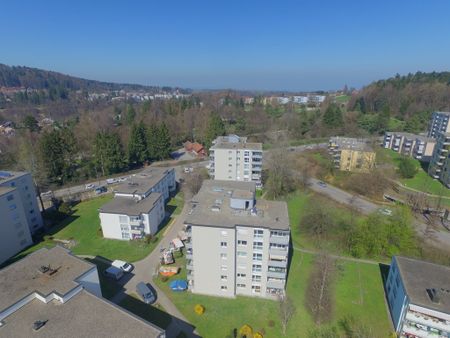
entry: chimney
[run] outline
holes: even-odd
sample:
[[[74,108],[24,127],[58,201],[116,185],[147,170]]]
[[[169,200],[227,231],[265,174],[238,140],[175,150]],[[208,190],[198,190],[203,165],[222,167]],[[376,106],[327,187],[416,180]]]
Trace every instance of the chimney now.
[[[434,288],[429,288],[431,289],[426,289],[428,295],[430,299],[433,303],[439,303],[440,301],[440,299],[439,290],[438,290]]]

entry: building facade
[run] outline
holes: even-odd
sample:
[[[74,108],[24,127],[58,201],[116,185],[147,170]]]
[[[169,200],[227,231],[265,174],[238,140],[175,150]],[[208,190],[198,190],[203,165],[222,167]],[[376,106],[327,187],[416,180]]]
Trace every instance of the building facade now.
[[[428,162],[431,160],[436,143],[436,140],[433,138],[413,134],[409,133],[397,132],[386,132],[384,136],[383,147],[393,150],[405,156],[411,156],[423,162]]]
[[[127,181],[117,186],[114,190],[114,199],[102,206],[99,210],[99,214],[103,235],[106,238],[125,240],[141,239],[146,235],[153,235],[158,231],[161,223],[165,218],[165,202],[176,189],[175,170],[171,169],[149,168],[141,173],[134,175]]]
[[[417,337],[450,337],[450,268],[448,267],[409,258],[395,256],[392,260],[389,273],[386,282],[386,293],[391,316],[397,336],[404,338]]]
[[[263,159],[262,143],[248,143],[246,137],[240,137],[236,135],[220,136],[213,142],[213,146],[209,150],[210,156],[209,173],[212,179],[217,180],[242,181],[247,182],[255,182],[258,188],[261,187],[262,182],[261,178]]]
[[[374,167],[376,156],[375,152],[366,140],[360,139],[340,137],[334,137],[330,139],[328,148],[336,169],[345,171],[364,172],[369,172]]]
[[[0,171],[0,187],[8,187],[15,188],[18,194],[18,198],[16,200],[16,204],[21,203],[27,221],[27,225],[29,228],[32,235],[43,228],[43,221],[38,204],[35,186],[30,173],[24,172]]]
[[[186,242],[187,275],[190,292],[217,296],[232,297],[239,295],[254,296],[273,299],[284,294],[286,283],[289,253],[290,229],[286,202],[255,200],[255,182],[205,181],[199,193],[193,198],[192,207],[185,221],[188,238]]]
[[[1,337],[36,337],[55,338],[76,336],[81,337],[140,337],[165,338],[165,331],[148,322],[137,317],[103,298],[99,281],[97,266],[72,255],[64,248],[57,246],[51,249],[43,248],[8,266],[0,271],[0,333]]]
[[[442,133],[449,133],[450,131],[449,120],[450,116],[450,112],[434,112],[432,115],[431,121],[428,134],[428,137],[434,138],[438,138],[439,134]]]
[[[20,192],[16,188],[10,187],[0,187],[0,213],[1,217],[0,236],[0,264],[2,263],[27,247],[33,244],[30,231],[24,209],[21,200]]]
[[[443,133],[439,134],[433,155],[431,159],[428,171],[433,178],[438,179],[448,188],[450,187],[450,163],[449,159],[450,141],[450,133]]]

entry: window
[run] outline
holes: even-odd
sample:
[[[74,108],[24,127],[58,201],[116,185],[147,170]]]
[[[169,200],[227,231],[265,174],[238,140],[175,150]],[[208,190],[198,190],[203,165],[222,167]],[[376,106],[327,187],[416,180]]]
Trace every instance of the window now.
[[[271,236],[276,237],[284,237],[288,236],[288,232],[278,231],[271,231]]]
[[[252,285],[252,292],[255,293],[260,293],[261,291],[261,286],[259,285]]]
[[[245,163],[247,164],[244,164],[244,169],[249,169],[249,164]]]
[[[14,196],[12,195],[8,195],[7,197],[7,201],[11,201],[14,200]]]
[[[244,163],[249,163],[249,158],[244,158]]]
[[[223,281],[227,281],[227,275],[221,275],[221,280]]]
[[[243,251],[238,251],[237,254],[238,257],[242,257],[243,258],[247,257],[247,253]]]
[[[247,286],[244,284],[237,284],[237,287],[240,288],[244,288]]]
[[[122,232],[122,239],[130,239],[130,234],[127,232]]]
[[[253,249],[256,250],[262,250],[263,248],[263,242],[253,242]]]
[[[252,267],[252,272],[262,272],[262,266],[257,264],[254,264]]]
[[[220,255],[221,259],[226,260],[227,258],[227,254],[225,253],[221,253]]]
[[[270,243],[270,248],[273,249],[283,250],[287,250],[287,245],[272,243]]]
[[[226,291],[227,290],[227,286],[222,285],[221,288],[222,291]]]
[[[244,273],[237,273],[237,277],[240,278],[245,278],[246,276],[246,274]]]
[[[263,278],[259,275],[252,275],[252,281],[255,282],[261,282],[261,278]]]
[[[226,248],[227,246],[227,242],[221,242],[220,244],[221,248]]]
[[[254,253],[253,256],[253,260],[256,261],[262,261],[262,254],[260,253]]]
[[[128,225],[124,224],[120,224],[121,231],[128,231],[129,229]]]
[[[119,216],[119,222],[122,223],[128,223],[128,216]]]
[[[257,238],[262,238],[263,236],[263,230],[259,229],[255,229],[257,230],[254,230],[254,237]]]
[[[247,241],[245,240],[239,240],[237,241],[238,245],[245,246],[247,245]]]
[[[245,151],[244,154],[244,156],[249,156],[249,151]]]

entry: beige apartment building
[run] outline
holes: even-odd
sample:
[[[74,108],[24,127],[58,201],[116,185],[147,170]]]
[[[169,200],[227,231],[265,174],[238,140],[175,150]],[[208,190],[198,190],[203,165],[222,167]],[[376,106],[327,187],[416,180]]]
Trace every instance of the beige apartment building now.
[[[262,185],[261,176],[263,161],[262,143],[253,143],[247,142],[247,137],[240,137],[236,135],[219,136],[214,142],[213,140],[213,146],[209,149],[210,157],[209,172],[212,179],[217,180],[255,182],[258,188]]]
[[[383,147],[386,148],[391,149],[403,155],[407,156],[411,156],[420,161],[424,162],[428,162],[431,160],[436,143],[436,139],[419,135],[409,133],[399,132],[386,132],[384,136]]]
[[[255,200],[256,183],[252,182],[238,182],[210,180],[204,182],[200,191],[192,200],[191,208],[185,221],[188,238],[186,242],[187,276],[190,292],[215,296],[232,297],[239,295],[254,296],[273,299],[284,294],[289,253],[290,227],[286,202]]]
[[[376,153],[370,145],[367,140],[361,139],[341,137],[332,137],[329,142],[329,152],[333,159],[334,164],[337,169],[345,171],[364,172],[368,172],[375,166]]]
[[[20,195],[16,188],[0,186],[0,213],[1,217],[0,236],[0,264],[4,262],[33,243],[24,210],[21,202]]]

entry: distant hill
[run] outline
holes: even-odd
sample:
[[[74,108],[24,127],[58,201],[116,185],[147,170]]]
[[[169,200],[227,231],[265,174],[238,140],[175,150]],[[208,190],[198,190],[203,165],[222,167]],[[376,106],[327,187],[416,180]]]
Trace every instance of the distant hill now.
[[[132,84],[124,84],[104,82],[84,79],[63,74],[56,72],[21,66],[9,66],[4,64],[0,64],[0,87],[21,87],[30,88],[38,90],[47,90],[58,87],[68,90],[104,91],[121,90],[138,90],[157,91],[161,87],[151,86],[147,86]],[[172,88],[163,86],[163,90]]]
[[[375,113],[389,110],[390,115],[405,120],[420,112],[440,110],[450,111],[450,72],[436,72],[428,73],[419,72],[403,76],[397,75],[391,78],[374,82],[355,94],[349,102],[349,109],[354,110],[358,110],[364,113],[374,112]]]

